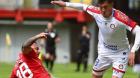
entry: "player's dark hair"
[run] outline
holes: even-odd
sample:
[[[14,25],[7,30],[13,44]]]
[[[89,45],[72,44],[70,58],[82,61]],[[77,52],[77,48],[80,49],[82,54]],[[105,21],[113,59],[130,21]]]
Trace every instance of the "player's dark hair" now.
[[[113,0],[98,0],[98,4],[103,4],[104,2],[113,3],[115,1]]]

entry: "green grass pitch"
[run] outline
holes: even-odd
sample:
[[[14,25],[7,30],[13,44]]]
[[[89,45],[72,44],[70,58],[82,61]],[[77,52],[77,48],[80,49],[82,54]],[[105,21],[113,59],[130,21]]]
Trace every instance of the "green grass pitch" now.
[[[87,73],[86,71],[86,73],[82,71],[82,67],[81,66],[81,71],[80,72],[76,72],[74,71],[75,69],[75,64],[55,64],[53,71],[51,74],[55,77],[53,78],[92,78],[92,76],[91,72],[92,66],[89,66],[89,69]],[[9,78],[11,72],[14,64],[0,63],[0,78]],[[138,75],[132,72],[132,69],[129,67],[124,77],[125,78],[138,78]],[[112,70],[110,69],[105,73],[104,78],[111,78]]]

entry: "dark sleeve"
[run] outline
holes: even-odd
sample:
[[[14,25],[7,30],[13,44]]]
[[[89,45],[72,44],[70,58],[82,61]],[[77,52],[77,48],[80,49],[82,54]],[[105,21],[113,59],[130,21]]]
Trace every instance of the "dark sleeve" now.
[[[88,30],[88,33],[91,37],[91,34]]]
[[[91,33],[89,31],[86,33],[88,33],[90,37],[89,40],[91,37]]]
[[[56,32],[55,31],[56,37],[55,35],[55,39],[59,37],[58,33]]]

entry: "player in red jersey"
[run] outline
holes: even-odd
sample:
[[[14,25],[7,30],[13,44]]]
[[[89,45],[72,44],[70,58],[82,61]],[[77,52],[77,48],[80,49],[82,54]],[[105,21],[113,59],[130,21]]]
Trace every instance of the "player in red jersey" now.
[[[22,51],[19,55],[18,60],[17,60],[12,72],[11,77],[9,78],[51,78],[51,77],[47,70],[45,70],[41,61],[38,57],[39,52],[38,48],[39,49],[37,45],[36,40],[37,40],[41,38],[47,38],[46,33],[41,33],[37,35],[33,37],[32,37],[23,43],[22,47]]]

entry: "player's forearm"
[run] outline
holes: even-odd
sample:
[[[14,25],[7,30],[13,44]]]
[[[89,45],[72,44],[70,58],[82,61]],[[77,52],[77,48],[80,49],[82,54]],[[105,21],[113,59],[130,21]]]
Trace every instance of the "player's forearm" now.
[[[23,43],[22,48],[26,48],[31,46],[39,37],[35,36],[31,38],[30,38],[26,41]]]
[[[66,7],[69,7],[81,10],[87,10],[85,9],[89,6],[81,3],[76,3],[64,2],[66,3]]]
[[[140,46],[140,35],[139,37],[140,31],[140,27],[138,26],[136,26],[133,31],[135,34],[135,41],[133,46],[131,50],[131,52],[134,52],[138,50]]]

